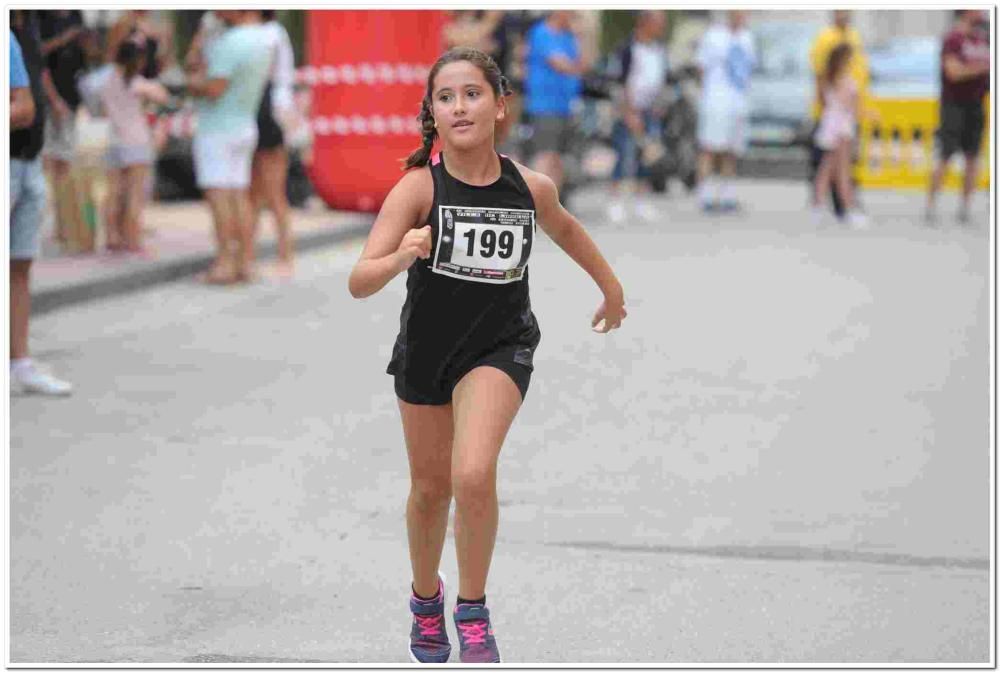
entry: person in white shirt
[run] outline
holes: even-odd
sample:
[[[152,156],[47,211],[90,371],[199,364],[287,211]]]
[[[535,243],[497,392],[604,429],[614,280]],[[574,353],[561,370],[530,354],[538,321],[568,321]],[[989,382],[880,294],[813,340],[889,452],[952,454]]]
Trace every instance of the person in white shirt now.
[[[698,50],[697,61],[702,73],[702,93],[699,113],[698,138],[701,151],[699,166],[699,196],[703,210],[728,212],[737,210],[739,206],[732,192],[732,179],[735,174],[737,157],[745,152],[747,144],[748,96],[751,73],[757,60],[751,35],[746,28],[747,12],[742,10],[729,10],[726,24],[715,24],[703,36]],[[721,172],[717,196],[713,171],[718,162]]]
[[[668,67],[667,53],[662,38],[666,24],[666,14],[662,11],[645,10],[639,13],[633,38],[618,54],[619,81],[623,83],[622,118],[616,121],[613,136],[617,157],[612,177],[612,201],[608,209],[608,217],[615,223],[624,221],[628,213],[627,204],[623,197],[623,187],[634,191],[641,189],[641,184],[635,181],[648,173],[641,156],[641,149],[660,135],[661,119],[655,114],[654,103],[664,88]],[[653,219],[656,213],[652,205],[641,201],[638,205],[638,214],[645,219]]]

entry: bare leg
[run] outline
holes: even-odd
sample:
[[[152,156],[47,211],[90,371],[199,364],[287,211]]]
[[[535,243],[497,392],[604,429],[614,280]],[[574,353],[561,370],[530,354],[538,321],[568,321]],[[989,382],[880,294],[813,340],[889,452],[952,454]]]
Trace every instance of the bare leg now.
[[[238,276],[240,280],[248,281],[252,279],[255,258],[253,234],[253,209],[249,189],[231,190],[232,210],[234,217],[233,230],[238,252],[237,264],[238,270]]]
[[[275,218],[278,243],[278,260],[289,272],[293,263],[293,245],[289,219],[289,205],[287,199],[286,188],[288,168],[288,156],[285,148],[282,146],[261,151],[263,161],[261,166],[263,175],[266,201]]]
[[[252,210],[252,227],[256,241],[257,228],[261,212],[266,204],[263,169],[264,158],[260,150],[254,153],[251,171],[251,179],[250,192],[253,209]]]
[[[850,169],[850,155],[851,151],[849,141],[841,141],[837,146],[834,152],[835,172],[835,185],[838,194],[844,205],[845,211],[848,212],[855,210],[855,201],[851,182]]]
[[[72,241],[71,229],[74,225],[75,215],[79,208],[77,196],[71,179],[69,162],[60,159],[50,158],[46,160],[51,170],[53,193],[55,200],[56,237],[61,242],[66,243]]]
[[[826,192],[829,190],[833,175],[835,160],[834,151],[826,151],[822,156],[815,180],[814,185],[814,202],[816,207],[819,208],[823,207]]]
[[[978,154],[965,154],[965,168],[963,184],[962,206],[963,212],[968,213],[973,192],[974,193],[978,177],[979,167]]]
[[[949,158],[942,157],[938,160],[932,173],[928,194],[928,200],[927,202],[928,208],[932,208],[935,204],[938,193],[942,187],[944,176],[948,166]]]
[[[132,251],[139,251],[142,247],[142,230],[141,217],[143,205],[145,198],[145,182],[148,171],[148,167],[144,165],[134,165],[125,169],[125,207],[124,226],[125,240],[127,248]]]
[[[28,357],[28,334],[31,300],[29,287],[30,283],[30,272],[31,260],[10,260],[10,360],[19,359]]]
[[[205,281],[211,283],[230,283],[236,280],[237,270],[231,249],[235,228],[231,190],[213,188],[205,190],[205,195],[212,212],[218,248],[216,260]]]
[[[473,370],[456,385],[453,394],[454,420],[454,444],[452,460],[452,482],[456,504],[455,536],[459,570],[459,595],[469,600],[484,596],[498,525],[498,508],[496,484],[497,461],[502,444],[522,401],[519,389],[505,373],[493,367],[483,366]]]
[[[437,575],[447,530],[448,516],[452,494],[451,485],[451,467],[453,430],[452,405],[414,405],[398,400],[408,454],[411,483],[406,512],[409,547],[413,576],[413,588],[421,597],[430,598],[438,589]]]
[[[121,226],[122,222],[121,202],[122,203],[121,191],[124,187],[123,171],[119,169],[110,169],[107,174],[107,190],[103,202],[106,241],[106,245],[109,250],[115,250],[120,249],[123,243]]]

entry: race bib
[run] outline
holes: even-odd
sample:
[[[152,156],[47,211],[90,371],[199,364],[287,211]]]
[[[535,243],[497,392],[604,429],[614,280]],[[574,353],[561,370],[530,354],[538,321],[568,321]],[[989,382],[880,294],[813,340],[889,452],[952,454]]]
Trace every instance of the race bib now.
[[[440,205],[439,210],[437,243],[431,268],[433,272],[469,281],[500,284],[521,281],[526,270],[535,231],[534,210],[471,207]]]

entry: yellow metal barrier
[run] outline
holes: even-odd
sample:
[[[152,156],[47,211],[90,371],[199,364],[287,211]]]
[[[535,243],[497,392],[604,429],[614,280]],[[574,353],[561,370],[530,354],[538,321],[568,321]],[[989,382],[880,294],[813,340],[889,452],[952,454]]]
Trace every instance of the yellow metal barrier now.
[[[927,189],[936,154],[935,136],[939,121],[939,102],[931,99],[885,99],[869,98],[867,108],[873,112],[874,119],[863,119],[860,128],[860,149],[858,161],[854,168],[854,174],[860,185],[871,188]],[[980,171],[977,187],[989,189],[990,181],[989,149],[990,135],[990,100],[988,95],[984,100],[986,118],[980,157]],[[959,189],[962,181],[963,161],[960,156],[954,156],[944,180],[944,188]]]

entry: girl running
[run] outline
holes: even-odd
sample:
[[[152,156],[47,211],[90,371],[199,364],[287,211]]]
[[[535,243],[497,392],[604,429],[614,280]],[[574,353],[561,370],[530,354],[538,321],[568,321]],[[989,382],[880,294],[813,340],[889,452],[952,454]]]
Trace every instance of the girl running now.
[[[842,44],[831,51],[821,85],[821,93],[824,107],[816,137],[817,145],[825,151],[815,179],[814,206],[817,218],[822,216],[824,196],[829,192],[831,181],[848,213],[847,220],[852,227],[861,228],[866,224],[864,215],[857,211],[850,177],[852,147],[859,109],[859,97],[857,87],[848,70],[851,57],[851,46]]]
[[[447,662],[451,649],[444,623],[445,588],[438,573],[452,495],[456,501],[455,540],[459,572],[458,596],[453,614],[463,663],[499,663],[500,655],[485,602],[486,583],[498,525],[496,470],[500,448],[528,389],[540,332],[529,302],[527,267],[537,224],[592,277],[605,296],[591,324],[601,334],[619,327],[626,315],[622,285],[580,223],[562,207],[551,179],[495,153],[495,127],[506,115],[507,82],[492,59],[476,49],[458,48],[446,52],[431,68],[420,115],[424,144],[406,160],[407,172],[388,195],[348,283],[354,298],[370,297],[403,270],[407,271],[407,296],[401,312],[400,329],[387,370],[394,377],[409,462],[411,484],[406,513],[412,573],[410,659],[421,663]],[[436,138],[443,151],[431,154]]]

